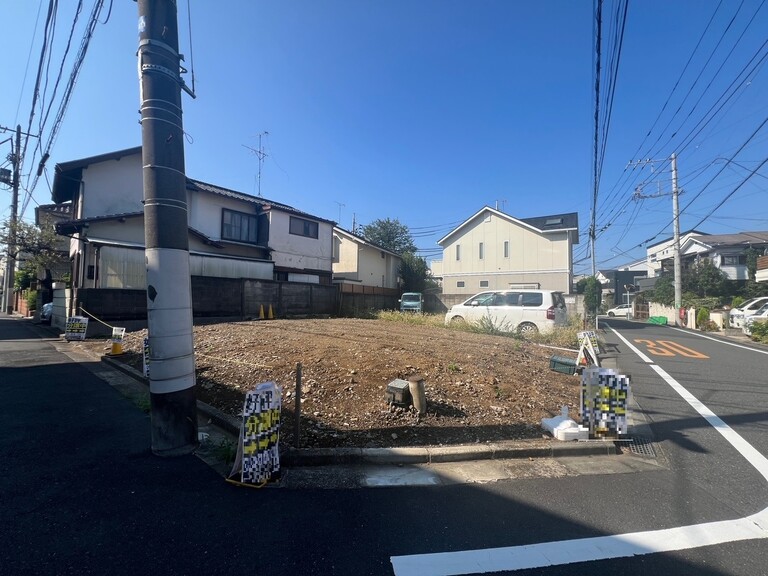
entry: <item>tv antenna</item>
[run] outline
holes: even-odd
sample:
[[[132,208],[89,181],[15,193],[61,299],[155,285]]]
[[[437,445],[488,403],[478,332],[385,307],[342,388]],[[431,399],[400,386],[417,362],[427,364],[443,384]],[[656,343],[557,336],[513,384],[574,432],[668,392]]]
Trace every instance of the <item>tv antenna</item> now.
[[[263,131],[258,134],[259,142],[258,150],[246,145],[241,145],[248,149],[256,155],[258,159],[257,190],[257,195],[261,198],[261,177],[264,160],[267,156],[262,145],[262,138],[269,135],[269,131]]]

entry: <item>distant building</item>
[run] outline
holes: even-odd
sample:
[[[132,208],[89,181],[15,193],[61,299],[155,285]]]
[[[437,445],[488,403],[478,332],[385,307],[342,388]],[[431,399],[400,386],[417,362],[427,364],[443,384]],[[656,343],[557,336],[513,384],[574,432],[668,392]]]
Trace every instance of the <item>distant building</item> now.
[[[530,287],[571,292],[573,273],[572,247],[579,242],[578,225],[578,214],[572,213],[532,218],[517,218],[486,206],[470,217],[438,241],[443,250],[442,260],[433,260],[431,266],[433,276],[442,278],[443,294],[473,294],[484,290],[505,289],[512,287]]]

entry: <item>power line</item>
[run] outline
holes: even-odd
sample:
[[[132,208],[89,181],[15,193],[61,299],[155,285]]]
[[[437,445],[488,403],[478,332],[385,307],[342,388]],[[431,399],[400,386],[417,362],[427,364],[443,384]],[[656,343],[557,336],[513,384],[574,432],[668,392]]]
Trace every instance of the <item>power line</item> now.
[[[96,0],[93,6],[71,73],[63,94],[55,119],[50,131],[48,139],[44,147],[40,148],[42,152],[40,163],[31,184],[27,186],[27,191],[20,213],[22,217],[24,213],[44,168],[45,162],[49,156],[70,101],[81,67],[83,63],[101,11],[103,7],[104,0]],[[34,163],[35,155],[34,153],[32,161]]]

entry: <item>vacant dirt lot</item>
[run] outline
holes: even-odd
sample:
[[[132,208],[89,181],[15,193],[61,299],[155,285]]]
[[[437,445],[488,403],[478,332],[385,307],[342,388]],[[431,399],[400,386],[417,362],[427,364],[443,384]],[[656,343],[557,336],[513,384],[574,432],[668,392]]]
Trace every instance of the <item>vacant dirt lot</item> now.
[[[578,378],[549,371],[549,357],[557,352],[515,339],[457,331],[440,327],[412,325],[381,320],[342,319],[274,320],[195,326],[198,399],[236,416],[242,408],[245,391],[261,382],[273,380],[283,389],[282,444],[293,447],[297,363],[302,363],[301,447],[359,446],[364,447],[429,445],[479,442],[506,439],[541,438],[540,419],[558,414],[564,404],[575,414],[579,391]],[[427,415],[420,416],[412,409],[388,405],[385,399],[386,383],[418,373],[426,379]],[[142,332],[127,333],[122,360],[141,369],[141,352]]]

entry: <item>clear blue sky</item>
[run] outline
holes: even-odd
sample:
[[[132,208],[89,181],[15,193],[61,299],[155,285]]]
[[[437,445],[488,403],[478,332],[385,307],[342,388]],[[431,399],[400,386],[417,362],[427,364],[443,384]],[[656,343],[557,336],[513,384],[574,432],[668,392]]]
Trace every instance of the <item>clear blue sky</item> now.
[[[185,96],[186,163],[188,176],[255,195],[258,158],[244,146],[258,149],[260,132],[266,156],[261,177],[261,195],[350,227],[380,218],[396,218],[410,227],[424,256],[432,257],[439,237],[487,204],[521,218],[577,211],[582,235],[575,272],[590,271],[591,263],[585,260],[593,190],[594,84],[594,3],[587,0],[284,0],[231,0],[227,2],[191,1],[191,43],[186,2],[179,2],[181,49],[195,74],[197,100]],[[671,197],[633,201],[630,196],[642,182],[644,195],[670,192],[669,163],[626,170],[629,161],[678,154],[683,230],[693,227],[722,201],[726,202],[697,228],[713,234],[768,229],[768,170],[765,166],[737,191],[732,192],[768,155],[768,126],[756,131],[768,115],[768,55],[768,8],[759,1],[678,0],[634,0],[629,5],[597,203],[597,268],[609,269],[644,257],[643,241],[671,236]],[[108,23],[98,24],[46,169],[51,182],[54,164],[138,145],[137,4],[129,0],[113,0]],[[0,125],[27,129],[48,1],[0,0],[4,23]],[[47,105],[72,21],[76,0],[65,0],[60,7],[45,99]],[[603,69],[611,64],[617,1],[603,4]],[[68,77],[94,0],[86,0],[61,83]],[[49,184],[41,177],[24,216],[31,219],[35,203],[51,203]],[[0,219],[9,217],[10,193],[1,186]],[[39,153],[33,162],[30,142],[24,173],[36,170]],[[760,65],[747,77],[738,75],[755,56]],[[719,99],[735,79],[734,93],[720,108]],[[607,78],[603,75],[601,107],[607,111]],[[712,108],[714,117],[699,133],[697,125]],[[11,152],[7,141],[0,145],[0,158]],[[729,163],[716,158],[731,158],[743,143],[748,145]],[[106,0],[100,19],[105,21],[110,2]],[[31,130],[38,132],[39,106]],[[47,140],[52,120],[42,130]],[[35,180],[24,175],[23,187]]]

